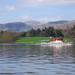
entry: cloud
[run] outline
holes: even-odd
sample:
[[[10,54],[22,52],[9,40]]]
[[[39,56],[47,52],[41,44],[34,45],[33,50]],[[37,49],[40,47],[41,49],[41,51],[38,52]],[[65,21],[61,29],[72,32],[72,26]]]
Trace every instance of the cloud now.
[[[15,11],[16,9],[16,7],[12,5],[7,5],[5,6],[1,8],[0,7],[0,12],[4,12],[11,11]]]
[[[16,7],[11,5],[8,5],[3,8],[6,10],[11,11],[15,11],[16,9]]]
[[[64,20],[64,16],[62,15],[58,15],[60,16],[52,17],[37,17],[25,16],[13,16],[10,18],[1,18],[1,22],[5,23],[12,22],[20,22],[33,21],[37,21],[43,23],[45,23],[55,21]]]
[[[57,5],[70,4],[75,4],[75,0],[22,0],[22,5],[27,6],[37,6],[50,5]]]
[[[30,20],[42,22],[46,23],[47,22],[54,21],[63,20],[64,18],[64,16],[59,15],[61,16],[51,17],[53,18],[47,17],[36,17],[24,16],[19,16],[20,19],[24,21],[30,21]]]

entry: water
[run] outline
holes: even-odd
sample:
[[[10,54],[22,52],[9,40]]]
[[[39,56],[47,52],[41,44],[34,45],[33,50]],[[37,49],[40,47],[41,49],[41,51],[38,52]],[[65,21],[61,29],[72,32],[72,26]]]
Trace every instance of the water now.
[[[75,45],[69,46],[64,46],[60,47],[52,46],[54,47],[50,46],[45,46],[24,44],[0,44],[0,75],[75,75]]]

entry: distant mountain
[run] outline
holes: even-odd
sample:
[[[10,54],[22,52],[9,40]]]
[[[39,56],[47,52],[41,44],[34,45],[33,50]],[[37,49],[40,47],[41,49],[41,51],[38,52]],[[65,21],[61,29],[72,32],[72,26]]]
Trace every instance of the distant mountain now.
[[[5,31],[5,30],[9,31],[18,32],[30,30],[32,27],[25,24],[26,23],[20,22],[12,22],[14,23],[10,23],[2,24],[0,26],[0,32],[1,30]]]
[[[49,26],[57,28],[64,25],[65,24],[69,22],[70,21],[61,20],[63,21],[57,21],[45,23],[41,23],[36,21],[30,21],[26,22],[27,25],[32,26],[33,29],[39,29],[37,28],[44,29],[46,27],[51,27]]]
[[[38,28],[42,29],[43,23],[41,23],[37,21],[28,21],[24,23],[27,24],[27,25],[32,27],[34,29],[38,29]]]
[[[75,21],[64,21],[64,23],[59,24],[61,23],[58,24],[49,24],[50,27],[51,25],[55,28],[58,29],[70,29],[75,25]]]
[[[27,25],[32,26],[33,29],[39,29],[37,28],[44,29],[45,27],[49,28],[47,27],[53,27],[57,29],[63,29],[72,28],[73,26],[74,24],[75,26],[75,21],[69,21],[63,20],[61,21],[57,21],[45,23],[41,23],[36,21],[30,21],[26,22]]]
[[[62,20],[60,21],[48,22],[48,24],[64,24],[70,22],[68,21]]]
[[[1,30],[5,31],[9,31],[18,32],[27,31],[33,28],[34,29],[39,29],[37,28],[44,29],[45,27],[49,28],[47,27],[53,27],[57,29],[66,29],[71,28],[75,25],[75,21],[57,21],[45,23],[41,23],[37,21],[26,21],[28,22],[23,23],[25,22],[15,22],[3,24],[0,24],[0,32]]]

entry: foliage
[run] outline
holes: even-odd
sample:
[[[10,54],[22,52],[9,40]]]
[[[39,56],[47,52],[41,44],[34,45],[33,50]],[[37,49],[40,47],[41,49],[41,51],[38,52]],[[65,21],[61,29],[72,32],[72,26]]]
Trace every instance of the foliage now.
[[[71,38],[71,39],[75,40],[75,26],[74,26],[70,29],[66,29],[68,30],[64,31],[64,35],[67,37]]]
[[[0,34],[0,43],[13,42],[15,41],[18,36],[18,34],[14,32],[10,32],[4,31],[6,32],[1,31]]]
[[[27,38],[28,37],[32,37],[35,36],[33,37],[38,36],[40,36],[43,37],[41,36],[46,37],[50,37],[51,35],[51,37],[55,36],[59,37],[60,36],[64,36],[61,30],[57,30],[52,27],[48,27],[47,29],[45,26],[45,28],[41,30],[39,29],[35,30],[33,29],[26,33]]]

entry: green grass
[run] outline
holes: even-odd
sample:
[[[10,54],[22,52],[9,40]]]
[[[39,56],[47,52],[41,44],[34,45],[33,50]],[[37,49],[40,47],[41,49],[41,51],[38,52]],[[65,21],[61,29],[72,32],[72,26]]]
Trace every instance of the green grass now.
[[[46,42],[50,42],[48,41],[52,40],[52,38],[46,37],[22,37],[24,38],[19,38],[19,39],[15,41],[18,43],[35,43]]]
[[[23,37],[18,39],[17,38],[16,43],[34,43],[47,42],[51,42],[49,41],[53,40],[53,38],[45,37]],[[69,38],[65,37],[62,39],[66,42],[74,42]]]
[[[66,42],[73,42],[73,40],[67,37],[65,37],[62,39]]]

